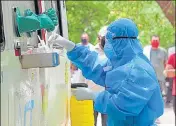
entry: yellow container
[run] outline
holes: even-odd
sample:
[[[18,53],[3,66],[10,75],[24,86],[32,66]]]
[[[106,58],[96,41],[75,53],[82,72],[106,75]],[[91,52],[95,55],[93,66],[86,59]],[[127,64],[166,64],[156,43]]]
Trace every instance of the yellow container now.
[[[91,100],[80,101],[76,100],[75,96],[72,96],[70,102],[70,112],[71,122],[71,126],[94,126],[94,116],[93,101]]]

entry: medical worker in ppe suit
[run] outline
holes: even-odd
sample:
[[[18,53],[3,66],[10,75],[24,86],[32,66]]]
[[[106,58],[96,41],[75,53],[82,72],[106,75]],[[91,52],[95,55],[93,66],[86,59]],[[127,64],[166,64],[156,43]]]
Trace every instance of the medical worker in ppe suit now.
[[[106,113],[108,117],[107,126],[154,126],[155,120],[163,114],[164,107],[161,93],[160,89],[155,72],[148,59],[144,56],[142,48],[139,40],[137,39],[138,35],[138,31],[137,27],[133,21],[129,19],[123,18],[113,22],[108,26],[105,41],[104,51],[108,59],[106,63],[101,62],[97,53],[93,51],[90,51],[86,46],[76,45],[72,42],[56,34],[50,35],[49,41],[54,43],[58,43],[63,46],[64,46],[67,51],[68,58],[80,69],[85,77],[93,81],[97,84],[105,87],[105,91],[97,94],[93,93],[90,89],[80,88],[73,92],[73,96],[74,94],[78,100],[84,100],[91,99],[95,101],[94,109],[101,113]]]

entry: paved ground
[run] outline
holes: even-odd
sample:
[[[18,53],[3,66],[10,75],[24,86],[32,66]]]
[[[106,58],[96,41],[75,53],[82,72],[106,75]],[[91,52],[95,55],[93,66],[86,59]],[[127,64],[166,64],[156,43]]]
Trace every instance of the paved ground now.
[[[161,126],[175,126],[175,118],[174,113],[172,108],[166,108],[163,116],[161,118],[160,116]]]
[[[157,126],[175,126],[175,118],[174,113],[172,108],[166,108],[163,116],[161,117],[160,118],[160,123],[162,123]],[[99,115],[98,119],[97,126],[101,126],[101,119]]]

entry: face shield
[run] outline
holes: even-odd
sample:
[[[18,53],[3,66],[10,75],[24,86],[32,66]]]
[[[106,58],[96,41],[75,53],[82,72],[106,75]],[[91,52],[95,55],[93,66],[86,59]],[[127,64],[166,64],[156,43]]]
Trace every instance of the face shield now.
[[[126,39],[126,41],[133,40],[137,39],[137,37],[120,36],[115,36],[115,38],[111,32],[107,32],[105,41],[104,51],[106,55],[110,60],[117,59],[117,56],[118,58],[120,54],[118,54],[122,52],[120,51],[121,52],[117,52],[117,50],[114,50],[118,48],[121,49],[119,48],[123,46],[126,47],[124,46],[125,42],[122,46],[121,44],[120,45],[116,43],[119,43],[120,43],[120,41],[124,40],[123,41]],[[111,43],[115,43],[117,44],[113,44]]]
[[[104,49],[105,43],[105,36],[103,36],[100,40],[100,45],[102,49]]]
[[[107,32],[107,26],[105,26],[101,28],[98,34],[100,43],[100,47],[103,49],[104,49],[105,43],[105,36]]]

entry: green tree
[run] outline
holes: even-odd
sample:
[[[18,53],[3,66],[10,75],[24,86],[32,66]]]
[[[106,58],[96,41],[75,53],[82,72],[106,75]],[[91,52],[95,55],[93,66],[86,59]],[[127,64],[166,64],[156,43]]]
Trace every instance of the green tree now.
[[[67,8],[68,25],[69,29],[69,38],[73,41],[77,43],[80,42],[80,37],[83,32],[85,32],[89,34],[90,38],[90,42],[95,45],[98,29],[99,31],[100,27],[104,25],[107,20],[106,19],[108,18],[109,10],[106,6],[106,5],[101,2],[89,1],[68,1],[66,2]]]
[[[67,5],[69,28],[69,33],[70,39],[74,41],[79,42],[81,33],[84,31],[89,33],[91,38],[92,43],[93,42],[97,42],[95,41],[96,39],[97,33],[101,26],[110,24],[113,21],[119,18],[129,18],[133,20],[137,25],[139,29],[139,37],[143,46],[149,44],[152,35],[158,35],[160,36],[161,46],[166,47],[166,48],[174,44],[175,40],[175,30],[172,26],[171,24],[165,16],[156,1],[91,1],[87,2],[79,1],[69,1],[68,0]]]
[[[139,37],[143,46],[149,43],[152,35],[158,35],[160,36],[161,46],[166,47],[173,45],[175,41],[174,34],[175,36],[175,32],[174,29],[171,24],[165,16],[162,11],[158,4],[157,5],[156,1],[114,1],[110,2],[107,2],[109,8],[112,8],[109,16],[108,21],[109,23],[114,20],[123,17],[132,19],[136,23],[138,27],[140,32]]]

